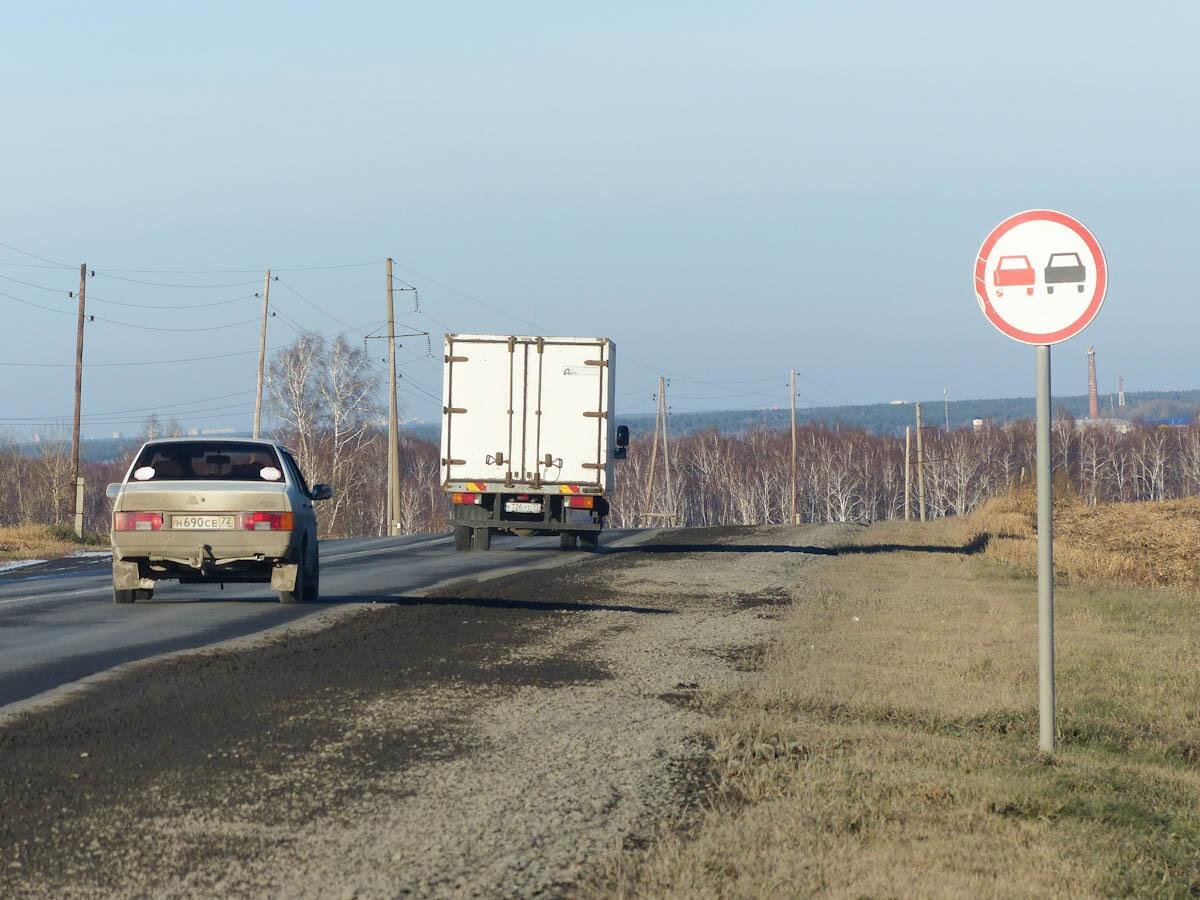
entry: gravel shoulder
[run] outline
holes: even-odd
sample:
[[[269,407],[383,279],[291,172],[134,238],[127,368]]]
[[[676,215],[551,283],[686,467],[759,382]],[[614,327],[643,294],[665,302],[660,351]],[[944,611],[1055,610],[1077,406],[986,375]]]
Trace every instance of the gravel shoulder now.
[[[386,598],[321,630],[284,635],[251,648],[209,650],[149,663],[52,706],[12,718],[0,727],[0,894],[7,896],[214,896],[563,895],[616,850],[644,845],[665,829],[686,827],[706,786],[709,756],[692,701],[700,691],[738,685],[787,604],[804,595],[807,575],[850,528],[814,527],[769,529],[731,528],[671,532],[651,542],[554,568],[450,586],[420,597]]]

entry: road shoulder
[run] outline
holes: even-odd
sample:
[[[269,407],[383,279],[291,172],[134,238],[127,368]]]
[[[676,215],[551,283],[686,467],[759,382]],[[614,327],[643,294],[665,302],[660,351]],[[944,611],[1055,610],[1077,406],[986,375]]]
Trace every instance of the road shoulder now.
[[[216,649],[141,666],[82,695],[0,727],[0,751],[8,764],[2,790],[7,815],[0,827],[0,889],[35,895],[114,893],[327,895],[333,887],[370,896],[402,893],[562,894],[616,847],[646,844],[668,823],[680,824],[707,775],[708,748],[695,737],[702,718],[693,703],[701,689],[745,679],[746,661],[777,624],[779,608],[798,592],[795,564],[822,563],[820,528],[799,543],[730,528],[712,535],[682,535],[561,566],[455,585],[367,608],[319,630],[288,632],[249,650]]]

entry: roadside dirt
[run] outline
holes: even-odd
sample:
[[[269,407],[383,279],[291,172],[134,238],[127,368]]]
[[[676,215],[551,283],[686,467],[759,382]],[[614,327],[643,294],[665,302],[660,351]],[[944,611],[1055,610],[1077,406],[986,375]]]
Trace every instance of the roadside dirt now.
[[[462,582],[429,596],[382,603],[318,632],[290,634],[252,650],[213,650],[148,664],[80,696],[18,718],[0,728],[0,896],[215,896],[563,895],[616,848],[642,846],[665,828],[686,828],[708,781],[708,750],[696,737],[702,719],[691,703],[700,690],[731,687],[747,676],[783,605],[804,594],[806,567],[820,563],[849,527],[733,528],[675,532],[651,544],[587,558],[568,566],[480,582]]]

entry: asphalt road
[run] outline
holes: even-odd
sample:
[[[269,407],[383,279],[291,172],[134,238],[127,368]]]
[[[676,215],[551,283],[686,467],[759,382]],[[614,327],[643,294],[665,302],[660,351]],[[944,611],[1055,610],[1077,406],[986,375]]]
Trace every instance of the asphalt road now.
[[[584,554],[559,551],[556,538],[495,538],[491,552],[455,553],[451,536],[422,536],[321,542],[321,602],[283,607],[266,585],[203,586],[162,583],[151,600],[120,607],[111,601],[111,565],[106,557],[54,561],[0,574],[0,708],[129,662],[289,625],[333,604],[365,603],[402,596],[452,578],[485,575],[497,570],[558,560],[567,562]],[[635,530],[606,531],[601,544],[625,544],[644,536]]]

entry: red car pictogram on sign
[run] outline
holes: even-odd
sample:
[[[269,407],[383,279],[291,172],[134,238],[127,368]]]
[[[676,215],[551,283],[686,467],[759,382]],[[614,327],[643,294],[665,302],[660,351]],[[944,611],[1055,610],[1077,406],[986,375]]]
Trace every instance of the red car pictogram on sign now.
[[[1025,287],[1028,296],[1033,296],[1036,273],[1027,256],[1001,256],[993,273],[996,297],[1003,297],[1003,287]]]

